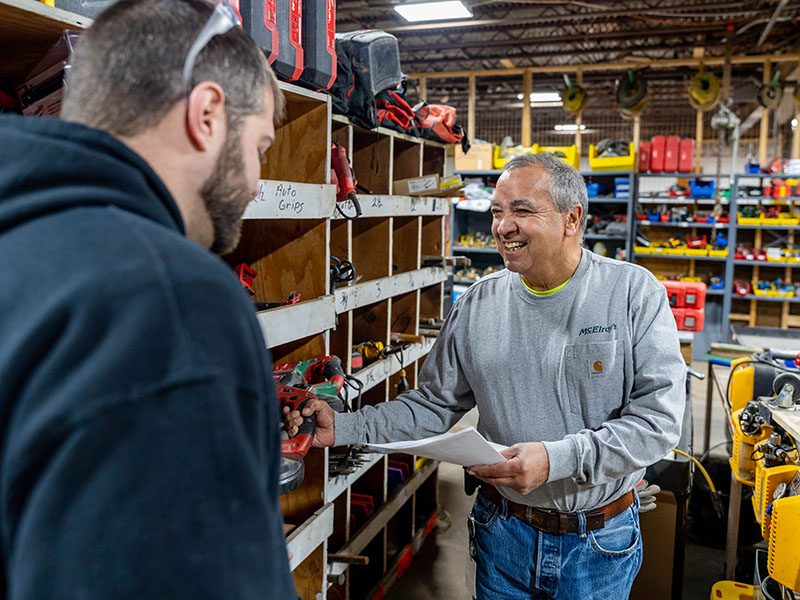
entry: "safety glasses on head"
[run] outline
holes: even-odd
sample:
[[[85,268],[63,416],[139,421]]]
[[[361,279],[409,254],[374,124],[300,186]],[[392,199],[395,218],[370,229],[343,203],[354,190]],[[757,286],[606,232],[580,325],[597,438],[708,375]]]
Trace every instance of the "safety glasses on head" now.
[[[224,0],[218,1],[210,17],[190,47],[183,68],[182,78],[184,90],[187,95],[192,91],[191,81],[194,65],[199,54],[214,36],[224,34],[236,26],[241,26],[241,20],[232,7]]]

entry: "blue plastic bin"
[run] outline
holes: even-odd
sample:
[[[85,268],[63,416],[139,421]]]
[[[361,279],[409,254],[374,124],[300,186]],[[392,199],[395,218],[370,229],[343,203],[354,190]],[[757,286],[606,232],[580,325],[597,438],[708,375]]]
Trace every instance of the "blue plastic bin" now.
[[[715,180],[704,180],[692,179],[690,182],[691,198],[713,198],[716,190],[716,184]]]

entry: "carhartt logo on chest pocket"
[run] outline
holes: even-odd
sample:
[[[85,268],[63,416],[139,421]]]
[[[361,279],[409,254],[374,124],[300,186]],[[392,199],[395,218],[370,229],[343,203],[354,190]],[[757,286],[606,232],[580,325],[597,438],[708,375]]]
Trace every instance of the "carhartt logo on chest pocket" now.
[[[589,376],[591,377],[602,376],[605,372],[603,360],[595,358],[588,358]]]

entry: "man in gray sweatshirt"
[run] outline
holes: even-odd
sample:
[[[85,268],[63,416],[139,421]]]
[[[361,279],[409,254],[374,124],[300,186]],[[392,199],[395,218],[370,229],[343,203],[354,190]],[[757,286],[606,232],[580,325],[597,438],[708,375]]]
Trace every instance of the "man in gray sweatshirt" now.
[[[625,599],[642,562],[637,502],[633,489],[647,466],[663,458],[678,442],[684,405],[685,366],[665,289],[649,271],[635,265],[601,257],[580,247],[588,203],[585,185],[578,171],[551,155],[522,155],[509,161],[498,181],[492,205],[492,231],[507,269],[474,283],[455,304],[420,373],[419,388],[388,402],[347,414],[334,414],[325,402],[317,402],[305,411],[317,411],[316,446],[376,443],[429,437],[449,430],[470,408],[479,407],[479,431],[490,441],[506,445],[505,463],[468,469],[482,484],[470,517],[470,554],[476,564],[475,595],[478,599],[581,598]]]

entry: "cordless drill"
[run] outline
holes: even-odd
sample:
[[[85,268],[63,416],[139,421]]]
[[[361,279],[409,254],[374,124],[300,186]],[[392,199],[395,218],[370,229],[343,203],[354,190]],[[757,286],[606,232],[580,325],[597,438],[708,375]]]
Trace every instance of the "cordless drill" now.
[[[348,158],[346,148],[335,142],[331,142],[331,183],[337,185],[336,208],[340,215],[347,219],[354,219],[362,215],[361,207],[355,191],[358,184]],[[348,200],[351,201],[355,209],[355,215],[351,216],[346,215],[339,206],[340,203]]]

